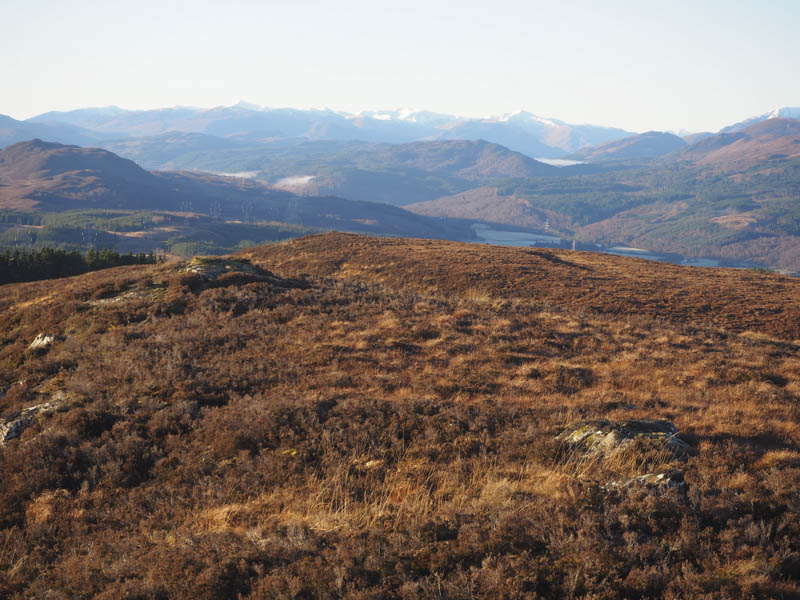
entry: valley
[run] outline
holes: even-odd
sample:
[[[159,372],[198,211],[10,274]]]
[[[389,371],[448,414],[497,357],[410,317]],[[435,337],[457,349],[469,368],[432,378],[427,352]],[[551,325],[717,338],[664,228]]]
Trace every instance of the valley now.
[[[49,127],[58,135],[71,126],[94,132],[93,142],[108,151],[46,147],[49,142],[25,142],[7,147],[0,166],[0,222],[20,224],[1,233],[1,244],[114,245],[125,251],[155,251],[176,256],[231,252],[238,248],[324,230],[518,244],[549,245],[587,250],[627,247],[646,249],[645,257],[693,264],[769,268],[785,273],[800,273],[800,235],[796,202],[800,196],[800,126],[789,109],[766,114],[718,132],[679,137],[662,131],[631,135],[586,146],[592,136],[564,145],[558,158],[537,159],[500,144],[477,138],[487,127],[497,136],[523,135],[537,144],[555,140],[558,122],[523,114],[471,123],[467,129],[451,128],[441,115],[414,116],[377,113],[363,118],[324,112],[265,110],[236,106],[208,110],[192,109],[134,112],[117,109],[93,109],[44,115],[22,123],[18,128]],[[102,226],[104,210],[128,211],[126,219],[149,221],[155,213],[170,226],[113,231]],[[56,230],[59,212],[95,210],[93,219],[75,216],[84,229]],[[44,231],[23,231],[31,211],[43,217]],[[467,139],[447,139],[443,132],[468,131]],[[431,134],[421,142],[402,138],[415,132]],[[475,229],[517,233],[478,236]],[[611,136],[611,129],[597,128],[594,133]]]

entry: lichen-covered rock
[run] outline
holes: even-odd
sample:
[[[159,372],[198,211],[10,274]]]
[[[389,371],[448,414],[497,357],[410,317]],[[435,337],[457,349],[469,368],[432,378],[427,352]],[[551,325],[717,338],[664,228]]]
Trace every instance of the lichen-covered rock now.
[[[225,274],[237,272],[252,275],[262,275],[261,271],[247,260],[236,260],[224,258],[212,257],[194,257],[180,269],[180,272],[196,274],[208,279],[215,279]]]
[[[90,305],[97,306],[120,303],[133,300],[145,299],[146,300],[157,300],[163,298],[167,293],[166,285],[162,284],[152,284],[144,285],[137,284],[125,291],[121,292],[116,295],[99,299],[89,302]]]
[[[49,334],[39,333],[31,343],[28,348],[29,350],[34,351],[43,351],[48,349],[52,344],[54,340],[54,336]]]
[[[691,453],[691,448],[679,435],[676,427],[668,420],[634,420],[623,423],[616,423],[609,421],[602,420],[582,423],[571,427],[562,432],[557,439],[577,450],[583,451],[587,454],[608,455],[618,451],[639,439],[651,440],[662,443],[666,449],[670,451],[677,457],[685,456]]]
[[[608,482],[603,488],[608,491],[617,490],[645,489],[652,492],[659,493],[663,493],[671,489],[675,489],[682,494],[686,494],[686,486],[683,471],[670,471],[661,473],[651,473],[636,477]]]
[[[27,408],[8,419],[0,421],[0,446],[5,444],[8,440],[18,437],[28,427],[33,423],[38,415],[43,414],[47,414],[55,410],[55,405],[50,402]]]

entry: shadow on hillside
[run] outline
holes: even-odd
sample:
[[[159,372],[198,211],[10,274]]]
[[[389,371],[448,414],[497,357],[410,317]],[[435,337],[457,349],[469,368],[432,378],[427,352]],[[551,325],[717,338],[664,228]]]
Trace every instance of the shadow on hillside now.
[[[593,270],[590,266],[584,265],[571,262],[563,259],[549,252],[541,251],[532,251],[530,254],[546,260],[554,264],[575,268],[580,270],[589,271]]]
[[[717,433],[709,435],[702,435],[690,434],[686,437],[691,438],[690,443],[696,447],[698,442],[707,441],[714,445],[727,444],[733,445],[754,455],[759,458],[768,452],[784,450],[789,451],[797,451],[796,445],[782,440],[779,435],[773,432],[763,432],[756,435],[750,436],[744,436],[725,433]]]

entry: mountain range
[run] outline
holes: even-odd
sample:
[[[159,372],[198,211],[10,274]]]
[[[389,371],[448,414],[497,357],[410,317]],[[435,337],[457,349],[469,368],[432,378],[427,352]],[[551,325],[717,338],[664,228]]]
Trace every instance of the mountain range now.
[[[590,125],[576,125],[522,111],[481,118],[467,117],[424,111],[402,110],[366,111],[356,114],[330,110],[279,108],[265,108],[244,101],[232,106],[208,108],[176,107],[146,110],[128,110],[114,106],[49,112],[21,121],[0,115],[0,147],[36,137],[61,143],[85,145],[178,133],[207,134],[214,137],[247,144],[299,139],[309,141],[353,141],[396,144],[418,141],[451,140],[486,140],[532,157],[559,158],[578,152],[583,157],[592,152],[586,150],[637,135],[619,128]],[[800,117],[800,108],[783,107],[721,129],[720,133],[734,133],[763,120]],[[651,144],[636,144],[643,152],[627,146],[619,158],[640,158],[653,156]],[[705,133],[683,135],[688,144],[713,134]]]
[[[660,132],[630,135],[573,152],[570,158],[585,163],[560,168],[488,140],[438,139],[398,143],[318,138],[333,134],[335,128],[314,126],[328,118],[339,127],[376,131],[374,127],[434,127],[444,135],[454,121],[435,113],[379,112],[348,116],[330,111],[268,111],[246,105],[209,110],[176,108],[163,111],[130,111],[114,108],[49,113],[25,122],[11,121],[11,129],[29,135],[31,128],[96,140],[85,144],[106,149],[67,147],[36,141],[10,146],[0,154],[0,209],[48,214],[69,211],[159,211],[167,222],[157,241],[167,241],[166,226],[186,229],[185,223],[204,223],[203,236],[209,237],[220,223],[276,222],[285,227],[335,229],[391,235],[475,239],[474,225],[553,235],[585,245],[626,245],[683,256],[752,263],[800,273],[800,120],[780,117],[793,114],[790,108],[772,112],[739,129],[682,137]],[[498,119],[471,122],[471,126],[492,127],[525,122],[548,126],[543,120],[521,113]],[[300,128],[268,138],[266,121],[287,115]],[[219,248],[254,241],[252,227],[246,233],[231,231]],[[137,242],[154,241],[149,232]],[[8,231],[0,233],[0,242],[7,243]],[[153,135],[117,137],[147,131]],[[5,215],[6,224],[21,217]],[[64,220],[47,217],[47,224]],[[203,131],[170,130],[179,127]]]
[[[316,140],[356,140],[369,142],[400,143],[426,140],[481,139],[500,144],[533,157],[559,157],[585,146],[599,144],[626,136],[631,133],[618,128],[589,125],[573,125],[559,120],[542,118],[525,111],[484,118],[468,118],[421,111],[369,111],[353,114],[328,110],[268,109],[245,103],[229,107],[203,108],[179,107],[137,111],[125,110],[117,107],[89,108],[63,112],[49,112],[33,117],[23,123],[48,124],[66,124],[95,132],[99,136],[122,138],[149,136],[176,131],[199,133],[250,141],[271,141],[276,139],[301,138]]]

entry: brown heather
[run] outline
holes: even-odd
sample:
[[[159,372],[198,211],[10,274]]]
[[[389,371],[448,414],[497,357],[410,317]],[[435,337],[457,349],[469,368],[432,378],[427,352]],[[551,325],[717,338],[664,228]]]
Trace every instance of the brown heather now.
[[[51,400],[59,407],[0,448],[0,597],[9,598],[651,598],[800,598],[800,281],[755,272],[693,269],[593,254],[326,234],[242,254],[264,273],[243,265],[211,281],[180,271],[178,263],[116,268],[69,279],[0,286],[0,389],[8,387],[0,403],[3,419],[23,408]],[[643,442],[609,460],[588,460],[566,451],[554,437],[573,422],[596,419],[622,420],[669,418],[694,449],[684,462]],[[607,481],[673,469],[684,471],[688,493],[602,488]],[[48,353],[25,350],[42,331],[57,336]]]

